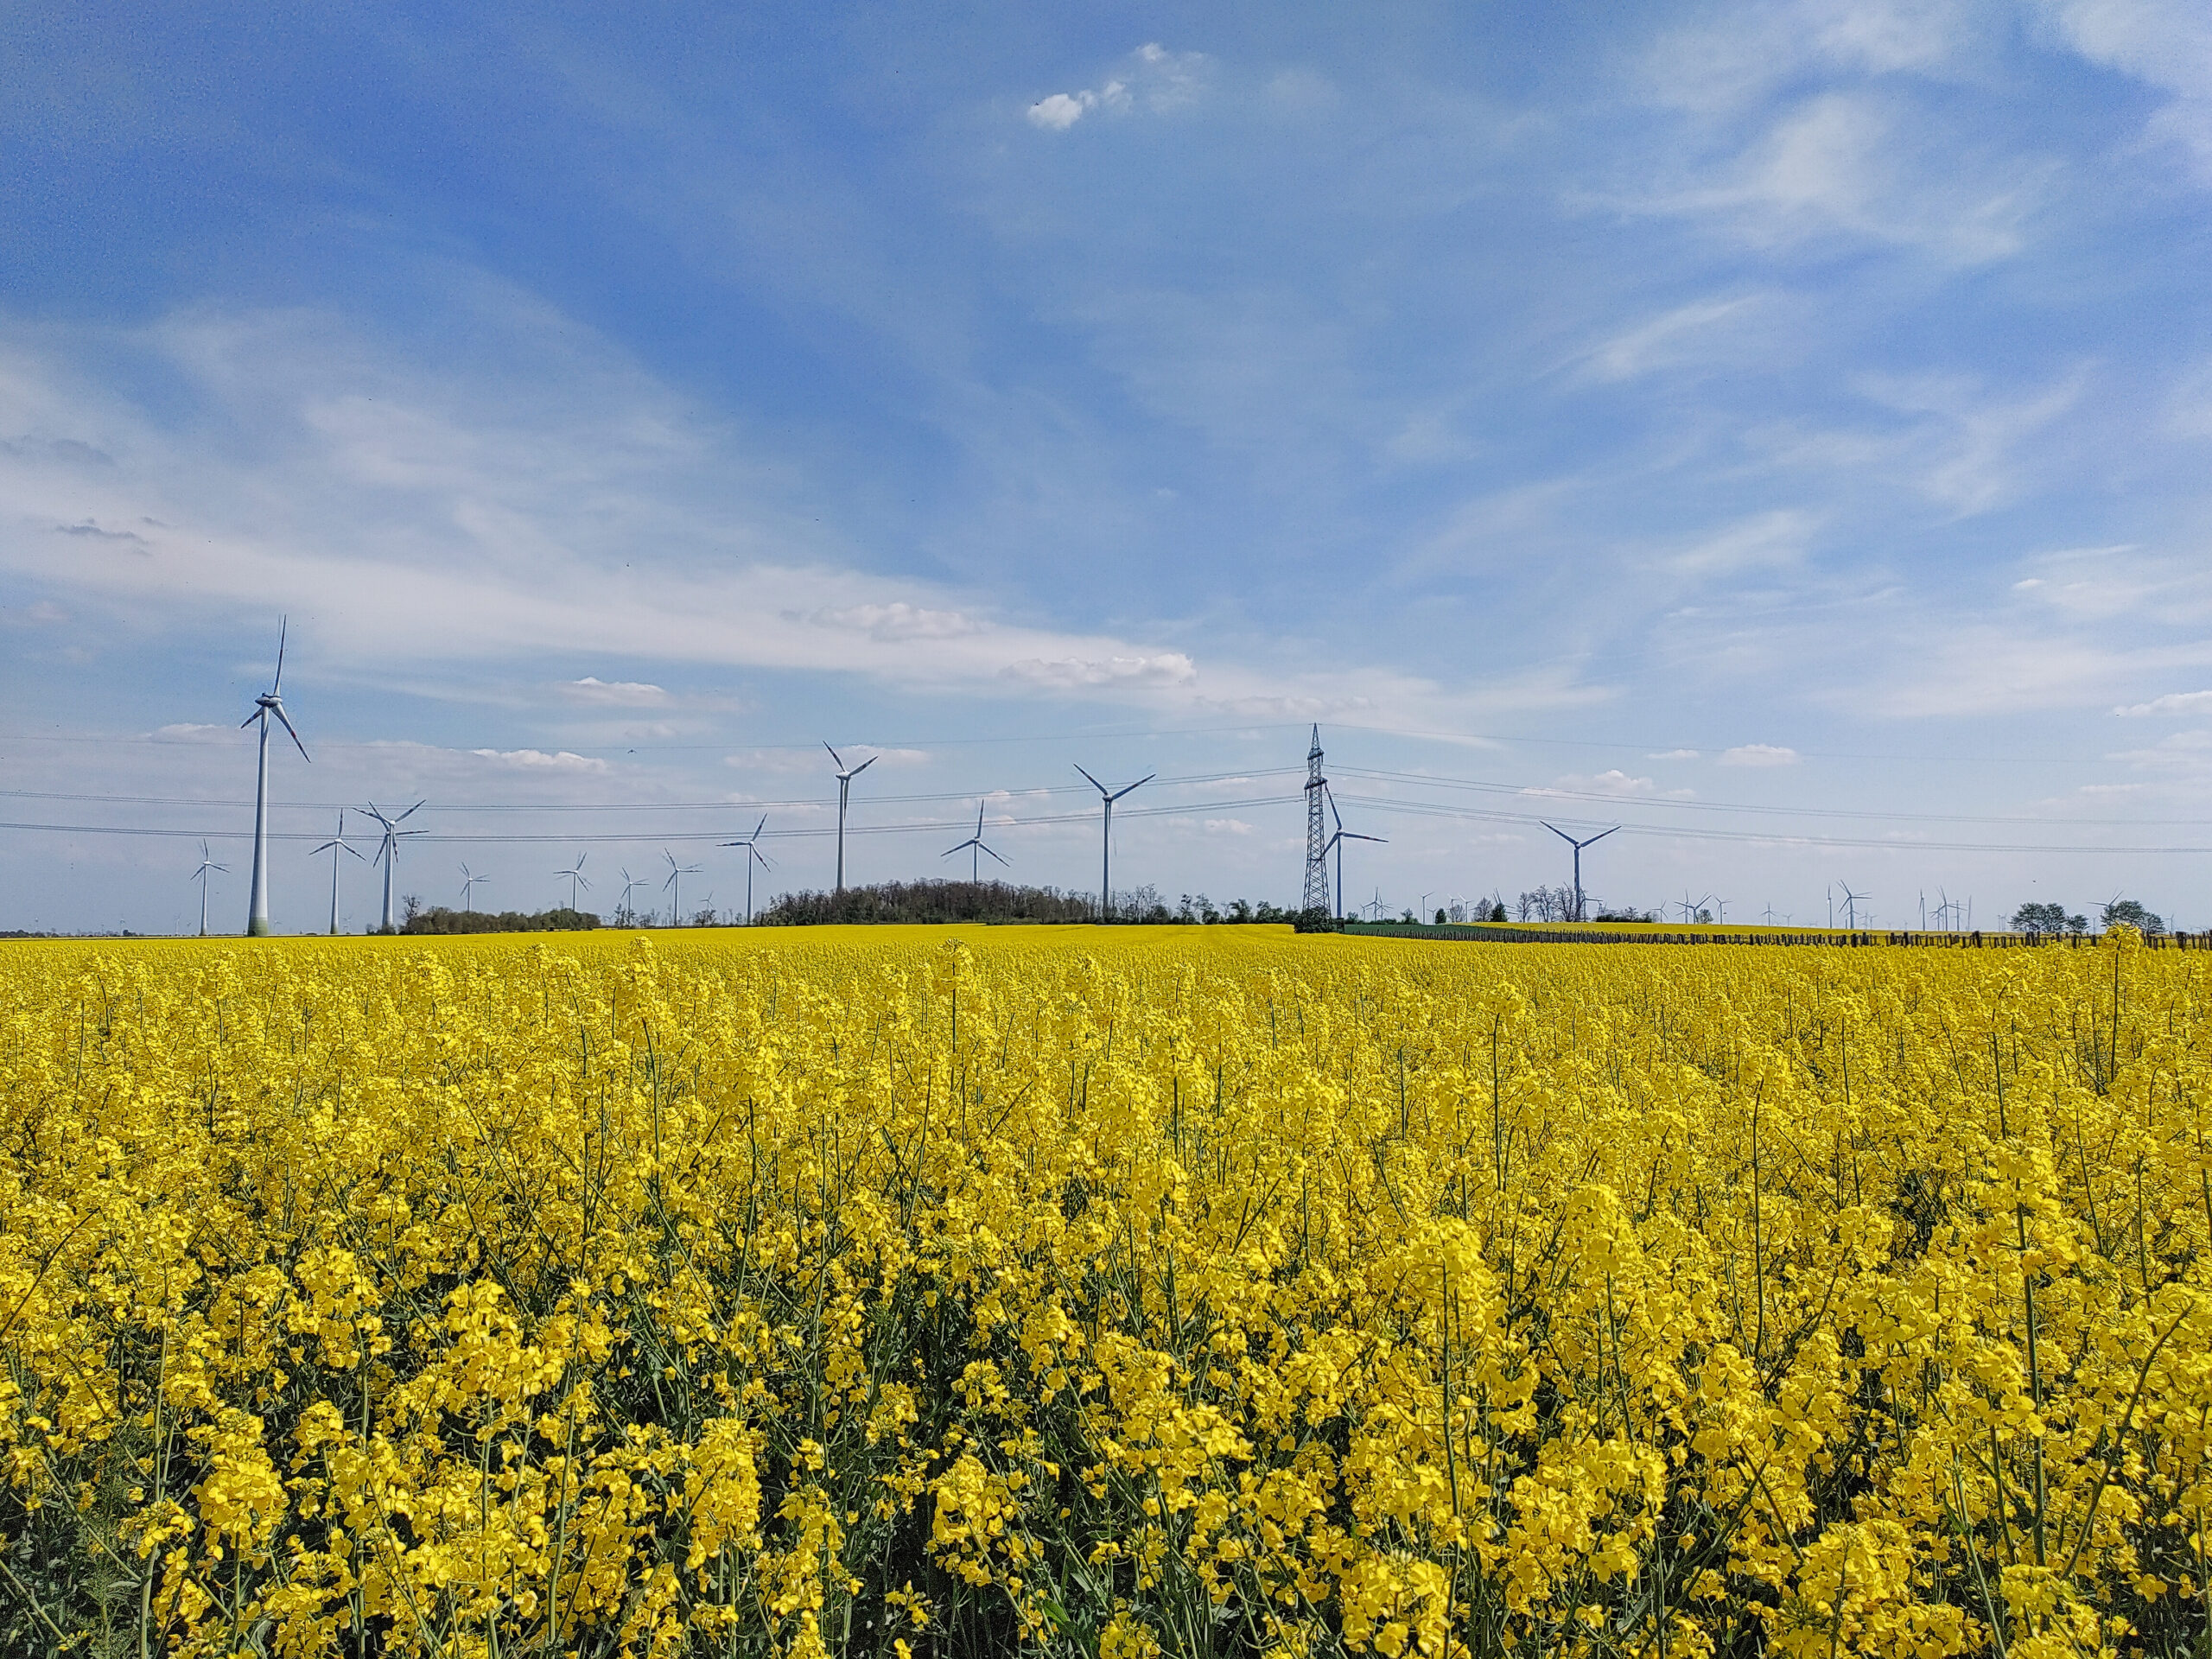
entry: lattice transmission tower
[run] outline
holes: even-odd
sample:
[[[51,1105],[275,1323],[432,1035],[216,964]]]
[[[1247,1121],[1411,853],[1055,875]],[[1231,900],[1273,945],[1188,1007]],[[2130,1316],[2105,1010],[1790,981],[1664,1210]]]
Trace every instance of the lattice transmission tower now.
[[[1309,775],[1305,786],[1308,809],[1308,826],[1302,905],[1304,911],[1327,913],[1331,908],[1331,891],[1325,855],[1329,842],[1325,817],[1326,781],[1323,772],[1323,755],[1317,723],[1313,729],[1312,743],[1307,758]]]

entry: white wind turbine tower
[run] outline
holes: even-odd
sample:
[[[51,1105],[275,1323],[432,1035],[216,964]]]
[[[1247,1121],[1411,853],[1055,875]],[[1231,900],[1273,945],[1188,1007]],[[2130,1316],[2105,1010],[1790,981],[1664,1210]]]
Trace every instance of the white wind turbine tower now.
[[[465,912],[473,912],[473,890],[474,886],[487,883],[490,878],[474,874],[464,861],[460,866],[463,874],[462,895]]]
[[[213,862],[207,840],[201,839],[202,861],[189,879],[198,881],[201,887],[200,925],[199,931],[200,937],[207,937],[207,877],[213,872],[227,873],[227,867]]]
[[[397,826],[426,804],[421,800],[393,817],[372,803],[365,809],[382,827],[382,839],[375,859],[384,865],[381,921],[381,931],[389,933],[395,930],[393,901],[395,869],[399,842],[402,838],[423,834],[422,830],[401,831]]]
[[[664,891],[673,889],[671,913],[671,926],[681,926],[680,881],[684,874],[699,874],[702,867],[698,865],[680,866],[664,848],[664,856],[670,867],[671,874],[664,882]]]
[[[592,883],[582,874],[582,867],[588,856],[588,852],[580,855],[574,866],[556,871],[556,879],[567,879],[571,887],[569,910],[573,912],[578,908],[578,889],[589,890]]]
[[[960,850],[971,850],[971,886],[979,885],[979,856],[986,854],[1005,867],[1011,868],[1007,861],[982,841],[984,804],[979,801],[977,826],[975,834],[969,838],[946,850],[941,856],[950,856]]]
[[[283,708],[280,692],[288,619],[280,619],[280,647],[271,688],[256,698],[256,711],[241,722],[241,728],[259,722],[256,807],[247,936],[264,937],[269,934],[267,883],[269,721],[272,714],[292,737],[303,759],[312,761]]]
[[[842,888],[843,847],[845,825],[851,780],[880,757],[873,755],[855,767],[847,768],[836,751],[824,741],[823,746],[831,754],[837,770],[836,774],[839,786],[836,857],[835,891],[841,894]]]
[[[1847,916],[1847,927],[1854,931],[1859,927],[1858,906],[1864,903],[1871,895],[1857,894],[1844,883],[1839,883],[1845,895]]]
[[[1323,798],[1336,827],[1334,831],[1323,844],[1321,850],[1324,859],[1332,849],[1336,855],[1336,917],[1340,921],[1344,918],[1343,843],[1348,840],[1360,840],[1387,845],[1387,838],[1349,831],[1344,828],[1340,814],[1334,804],[1332,791],[1325,780],[1321,786]]]
[[[1157,776],[1156,772],[1116,791],[1110,791],[1079,765],[1075,767],[1100,793],[1103,805],[1102,877],[1100,921],[1110,920],[1110,828],[1112,806],[1118,800]],[[978,836],[980,840],[980,811]]]
[[[741,848],[746,850],[747,888],[746,910],[746,925],[752,925],[753,906],[753,873],[755,861],[763,868],[772,868],[772,864],[757,847],[757,841],[765,830],[765,816],[763,814],[754,831],[745,836],[721,844],[725,847]]]
[[[339,815],[336,832],[332,839],[312,849],[311,856],[327,851],[332,855],[333,862],[329,932],[333,937],[338,933],[338,900],[339,873],[342,855],[349,855],[361,861],[365,857],[344,841],[344,814],[342,810]]]

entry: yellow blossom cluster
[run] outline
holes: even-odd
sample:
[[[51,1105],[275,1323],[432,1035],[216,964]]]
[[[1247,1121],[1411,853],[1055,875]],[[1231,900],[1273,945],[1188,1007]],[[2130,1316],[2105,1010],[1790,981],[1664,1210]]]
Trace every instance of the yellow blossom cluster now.
[[[1410,943],[1228,928],[810,930],[580,939],[16,945],[0,971],[0,1650],[193,1655],[1478,1655],[2045,1656],[2203,1652],[2212,1602],[2212,987],[2200,954],[2145,951],[2122,929],[2092,950],[1993,953]]]

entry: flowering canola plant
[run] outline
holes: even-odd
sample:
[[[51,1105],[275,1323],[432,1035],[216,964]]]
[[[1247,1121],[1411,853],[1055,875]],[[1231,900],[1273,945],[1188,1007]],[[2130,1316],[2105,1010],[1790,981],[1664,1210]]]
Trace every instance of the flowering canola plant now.
[[[2202,1652],[2212,1589],[2212,1054],[2205,960],[2114,935],[2095,950],[1987,953],[1435,944],[1238,929],[831,930],[582,938],[16,945],[0,959],[0,1648],[144,1654],[1340,1655],[2065,1655]]]

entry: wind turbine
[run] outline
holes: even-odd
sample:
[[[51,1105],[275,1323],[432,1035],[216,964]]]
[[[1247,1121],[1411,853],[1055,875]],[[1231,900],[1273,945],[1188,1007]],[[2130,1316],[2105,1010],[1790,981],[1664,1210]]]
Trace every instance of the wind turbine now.
[[[1112,806],[1116,801],[1156,777],[1157,773],[1149,774],[1117,791],[1110,791],[1079,765],[1075,767],[1101,794],[1103,810],[1101,904],[1100,918],[1102,922],[1110,920],[1110,827]]]
[[[384,864],[381,929],[387,933],[394,931],[393,899],[395,868],[400,839],[422,834],[421,830],[402,831],[397,826],[426,804],[420,800],[395,817],[387,814],[371,802],[365,810],[382,825],[383,835],[376,859]]]
[[[1847,928],[1856,930],[1859,925],[1856,906],[1872,896],[1858,894],[1849,888],[1847,883],[1839,883],[1845,894]]]
[[[581,854],[573,867],[556,871],[556,879],[568,879],[571,886],[570,912],[577,909],[578,889],[589,890],[591,884],[588,879],[582,876],[582,870],[588,853]]]
[[[757,847],[757,841],[765,830],[765,816],[763,814],[754,831],[749,835],[721,845],[746,849],[747,891],[746,909],[746,925],[751,926],[753,912],[753,873],[755,861],[763,868],[772,868],[772,865]]]
[[[226,867],[213,861],[207,842],[203,838],[201,844],[203,856],[200,864],[189,879],[198,881],[201,887],[200,902],[200,936],[205,938],[207,933],[207,877],[211,872],[228,873]]]
[[[627,913],[634,917],[634,912],[630,910],[629,899],[630,893],[639,887],[651,885],[649,881],[642,878],[633,878],[625,868],[620,870],[624,881],[618,904],[618,915]]]
[[[1340,814],[1334,804],[1332,792],[1325,782],[1322,786],[1324,797],[1336,827],[1335,831],[1323,845],[1324,856],[1332,849],[1336,854],[1336,912],[1338,921],[1343,920],[1343,842],[1348,840],[1360,840],[1386,844],[1388,839],[1346,830],[1343,826]]]
[[[364,856],[344,841],[344,813],[342,810],[339,815],[336,832],[331,840],[312,849],[311,856],[327,851],[332,854],[333,862],[329,932],[334,937],[338,931],[338,886],[341,855],[349,855],[365,861]]]
[[[979,855],[988,855],[1003,866],[1010,867],[1009,862],[983,842],[982,836],[984,804],[979,800],[977,828],[975,834],[969,838],[946,850],[941,856],[950,856],[960,850],[971,849],[971,886],[979,885]]]
[[[1583,921],[1584,897],[1580,874],[1580,855],[1584,849],[1615,832],[1620,826],[1615,825],[1592,836],[1580,840],[1547,822],[1543,825],[1568,843],[1573,848],[1573,868],[1574,922]]]
[[[836,893],[842,893],[844,830],[851,780],[880,757],[874,755],[856,766],[848,769],[836,751],[824,741],[823,746],[831,754],[836,766],[839,791],[836,857]]]
[[[1710,893],[1695,900],[1691,900],[1685,888],[1685,899],[1680,903],[1683,914],[1683,921],[1686,925],[1694,922],[1705,906],[1713,901]]]
[[[490,878],[474,875],[465,862],[461,865],[464,878],[462,893],[465,911],[473,911],[473,889],[474,886],[487,882]]]
[[[664,882],[664,890],[673,889],[671,915],[671,925],[681,925],[680,883],[682,875],[687,874],[699,874],[702,867],[698,865],[686,866],[679,865],[664,848],[663,855],[670,866],[671,874]]]
[[[272,714],[292,738],[305,760],[312,761],[283,708],[280,691],[288,619],[280,619],[280,647],[270,690],[256,697],[256,711],[241,722],[241,728],[259,722],[256,810],[247,936],[262,938],[269,934],[266,850],[268,811],[269,721]]]

